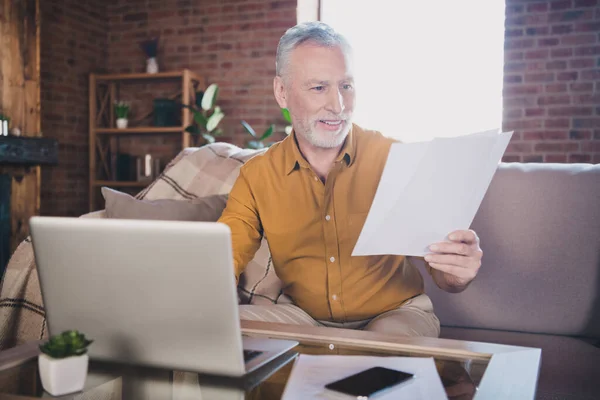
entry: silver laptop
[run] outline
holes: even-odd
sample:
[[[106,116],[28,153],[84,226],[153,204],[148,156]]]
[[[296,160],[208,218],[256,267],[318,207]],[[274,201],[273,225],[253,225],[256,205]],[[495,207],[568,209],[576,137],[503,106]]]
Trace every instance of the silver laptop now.
[[[31,217],[30,227],[50,335],[76,328],[94,341],[87,352],[93,359],[237,377],[242,377],[296,346],[296,341],[242,337],[240,326],[231,243],[231,232],[225,224],[215,223],[52,217]]]

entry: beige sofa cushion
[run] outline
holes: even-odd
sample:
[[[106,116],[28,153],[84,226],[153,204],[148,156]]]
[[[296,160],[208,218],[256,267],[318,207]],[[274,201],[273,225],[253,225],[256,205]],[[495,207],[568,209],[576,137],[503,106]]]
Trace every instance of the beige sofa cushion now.
[[[258,150],[242,149],[231,144],[219,142],[199,148],[189,148],[184,150],[170,163],[162,174],[135,198],[147,200],[166,199],[182,200],[187,199],[194,199],[217,194],[229,194],[239,174],[240,167],[251,158],[265,151],[267,149]],[[288,298],[281,297],[281,283],[274,271],[267,241],[263,239],[261,245],[254,258],[250,261],[240,279],[238,286],[238,294],[242,304],[271,304],[281,301],[289,302]]]

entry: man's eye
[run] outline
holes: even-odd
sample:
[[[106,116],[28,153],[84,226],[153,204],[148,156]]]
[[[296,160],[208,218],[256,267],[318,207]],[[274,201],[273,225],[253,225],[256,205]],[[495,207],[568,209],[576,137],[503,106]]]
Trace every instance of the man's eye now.
[[[324,90],[324,86],[316,86],[312,88],[313,90],[318,91],[322,91]]]
[[[353,89],[353,86],[350,84],[345,84],[344,86],[343,84],[343,89],[345,90],[349,90]]]

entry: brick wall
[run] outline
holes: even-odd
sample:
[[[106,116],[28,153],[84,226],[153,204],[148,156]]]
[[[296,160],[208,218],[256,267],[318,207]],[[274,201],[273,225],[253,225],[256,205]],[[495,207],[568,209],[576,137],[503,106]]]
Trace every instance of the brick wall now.
[[[106,68],[108,19],[106,7],[103,2],[91,0],[44,0],[39,2],[41,7],[41,103],[43,136],[57,139],[59,143],[59,166],[46,166],[42,168],[41,202],[41,215],[77,216],[87,212],[88,184],[88,74],[93,71],[101,71]]]
[[[505,161],[539,162],[587,162],[600,163],[600,0],[564,0],[544,1],[506,0],[506,10],[504,100],[504,129],[516,131],[504,158]]]
[[[272,81],[275,71],[275,54],[278,41],[286,29],[296,24],[296,0],[279,1],[265,0],[205,0],[201,1],[183,0],[144,1],[116,0],[114,5],[109,8],[110,21],[109,32],[109,69],[113,72],[141,72],[145,70],[145,56],[140,47],[140,42],[160,35],[161,41],[158,58],[160,70],[176,70],[188,68],[206,77],[209,83],[216,82],[220,87],[218,103],[227,115],[221,124],[225,135],[218,139],[243,146],[249,137],[239,123],[243,118],[259,131],[263,131],[270,123],[276,123],[279,130],[283,132],[284,122],[273,96]],[[155,96],[154,88],[143,87],[138,89],[133,105],[140,113],[149,107],[148,100]],[[135,148],[139,149],[144,143],[138,142]],[[143,139],[147,147],[149,139]]]

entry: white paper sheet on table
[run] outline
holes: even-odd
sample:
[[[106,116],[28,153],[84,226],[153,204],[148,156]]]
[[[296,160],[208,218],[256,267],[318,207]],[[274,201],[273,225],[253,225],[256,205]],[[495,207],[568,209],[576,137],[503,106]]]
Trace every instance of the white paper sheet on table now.
[[[308,355],[302,354],[295,362],[283,394],[282,400],[317,399],[348,399],[353,397],[326,389],[325,385],[373,367],[378,366],[395,369],[415,375],[411,380],[376,397],[381,400],[392,399],[430,400],[447,399],[441,380],[437,372],[433,358],[395,357],[361,356],[327,355]]]
[[[430,141],[413,143],[394,143],[391,147],[381,179],[368,215],[352,255],[359,256],[388,254],[412,256],[423,256],[429,252],[428,245],[447,240],[447,234],[458,229],[468,229],[471,224],[509,142],[513,132],[487,131],[453,138],[436,138]]]

